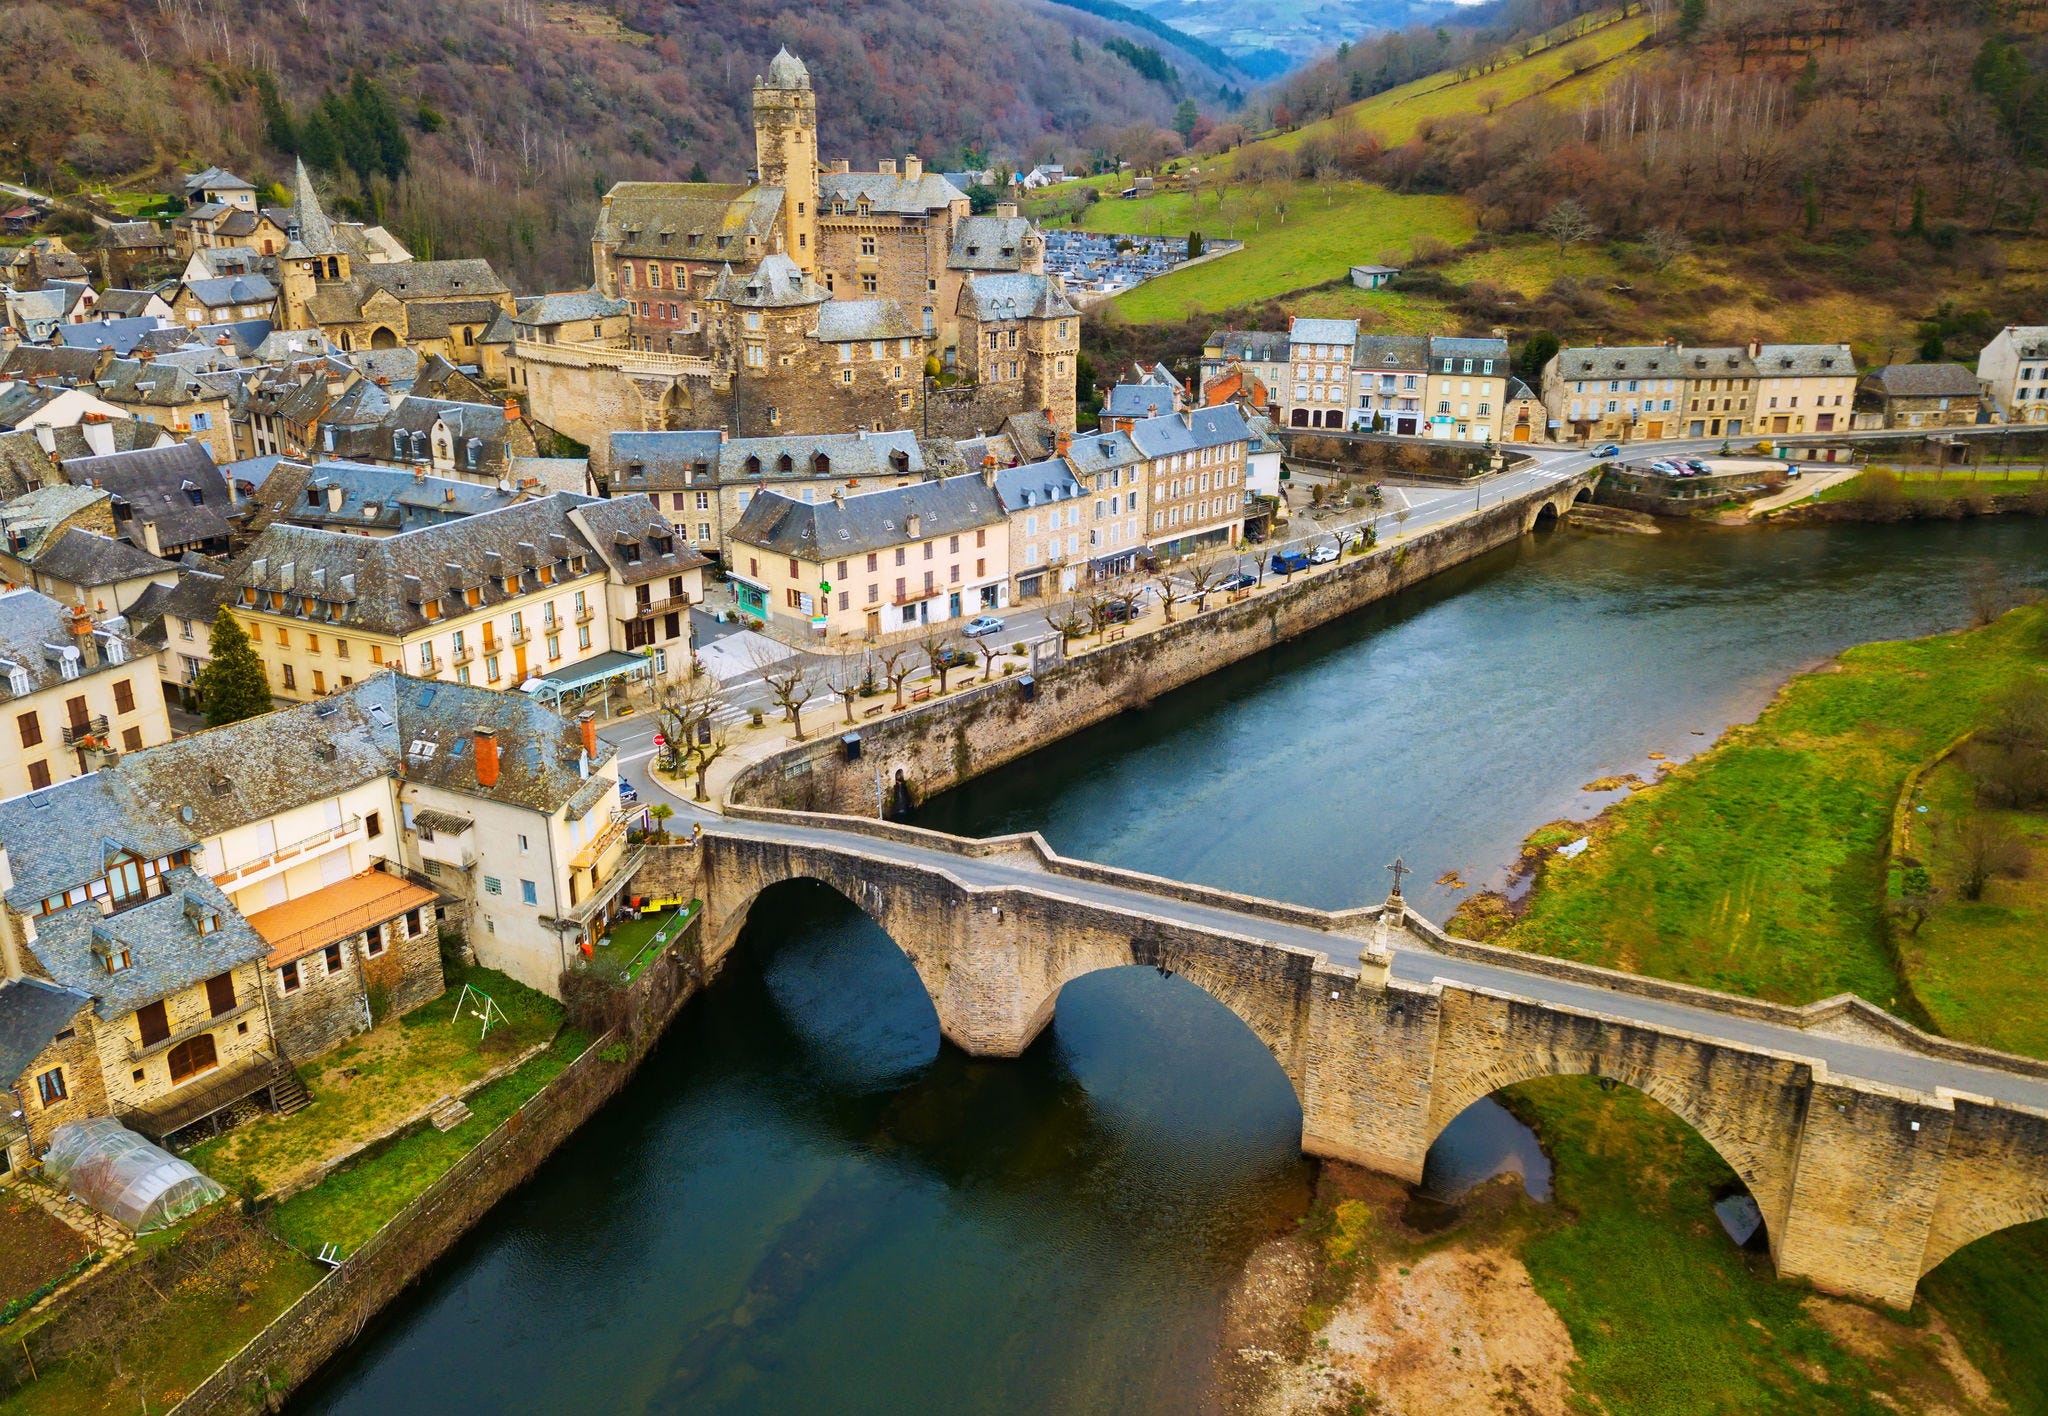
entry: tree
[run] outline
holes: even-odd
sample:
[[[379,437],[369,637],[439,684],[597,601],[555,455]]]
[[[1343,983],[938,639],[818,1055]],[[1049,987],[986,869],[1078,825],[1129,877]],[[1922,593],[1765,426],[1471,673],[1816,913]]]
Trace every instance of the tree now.
[[[1089,630],[1091,621],[1086,611],[1076,600],[1068,599],[1047,612],[1047,624],[1061,635],[1065,643],[1070,643],[1083,637]]]
[[[1178,106],[1173,124],[1174,129],[1185,142],[1189,140],[1200,117],[1197,106],[1193,97],[1183,99]]]
[[[1677,260],[1690,253],[1692,246],[1690,238],[1674,224],[1653,228],[1645,233],[1640,244],[1644,256],[1654,271],[1661,274]]]
[[[855,726],[854,701],[874,684],[875,672],[872,660],[866,652],[855,655],[836,655],[829,673],[829,685],[832,692],[842,700],[846,726]]]
[[[894,708],[899,711],[905,707],[903,692],[904,683],[914,669],[911,646],[906,643],[875,649],[874,656],[880,676],[894,693]]]
[[[1707,17],[1707,0],[1680,0],[1675,30],[1676,35],[1681,42],[1689,43],[1696,39]]]
[[[216,727],[250,718],[271,711],[272,699],[265,669],[246,631],[224,606],[217,614],[210,635],[210,661],[200,670],[197,685],[207,726]]]
[[[1561,268],[1569,246],[1586,241],[1599,234],[1599,229],[1585,209],[1576,199],[1567,197],[1554,204],[1538,225],[1538,229],[1556,245]]]
[[[959,655],[954,635],[941,627],[935,626],[927,630],[918,644],[928,670],[938,681],[938,691],[942,696],[947,690],[947,678],[952,668],[957,666]]]
[[[675,815],[674,808],[663,802],[658,802],[649,808],[648,815],[655,824],[654,835],[658,841],[666,842],[668,838],[667,822]]]
[[[693,161],[687,181],[694,184],[708,183],[709,179],[701,160]]]
[[[1186,246],[1186,255],[1188,260],[1192,261],[1202,255],[1204,247],[1203,237],[1199,231],[1191,230],[1188,236]]]
[[[1515,373],[1533,388],[1539,388],[1543,370],[1559,351],[1561,344],[1559,337],[1549,329],[1534,331],[1524,343],[1515,360]]]
[[[793,730],[795,740],[804,741],[801,717],[804,706],[817,694],[810,661],[800,653],[779,657],[766,650],[757,650],[753,658],[761,680],[771,699],[784,713]]]

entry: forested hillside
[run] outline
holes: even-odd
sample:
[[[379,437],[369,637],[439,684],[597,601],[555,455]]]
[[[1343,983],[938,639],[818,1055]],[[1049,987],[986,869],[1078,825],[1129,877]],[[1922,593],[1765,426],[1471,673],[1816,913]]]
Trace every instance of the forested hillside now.
[[[598,193],[623,178],[741,178],[752,159],[748,98],[753,79],[782,43],[804,57],[820,93],[822,154],[864,162],[913,150],[937,165],[972,156],[1029,160],[1113,146],[1117,132],[1164,128],[1188,95],[1213,104],[1222,80],[1196,56],[1167,49],[1176,83],[1150,82],[1103,42],[1118,35],[1158,46],[1160,38],[1036,0],[957,0],[938,8],[910,0],[620,0],[407,0],[13,0],[0,6],[0,175],[62,192],[84,183],[141,192],[179,168],[218,162],[258,179],[287,176],[289,153],[325,94],[347,92],[357,74],[370,81],[408,140],[398,175],[359,180],[343,162],[323,178],[342,204],[373,208],[420,253],[488,255],[525,288],[588,279],[587,232]]]

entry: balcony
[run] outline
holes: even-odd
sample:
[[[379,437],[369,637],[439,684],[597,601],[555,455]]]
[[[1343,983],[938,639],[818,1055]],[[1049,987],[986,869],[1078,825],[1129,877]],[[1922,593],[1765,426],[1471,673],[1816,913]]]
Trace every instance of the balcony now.
[[[64,727],[62,736],[65,746],[76,746],[88,739],[99,739],[105,737],[109,729],[109,721],[105,715],[96,715],[83,722],[73,722]]]
[[[590,624],[596,618],[596,611],[594,606],[586,604],[574,613],[574,623],[580,626]]]
[[[454,650],[450,657],[450,662],[457,667],[466,666],[474,662],[476,655],[475,649],[470,646],[463,646]]]
[[[443,672],[446,666],[446,660],[431,654],[424,654],[421,659],[419,671],[419,675],[423,677],[434,677]]]
[[[223,887],[243,888],[256,875],[275,866],[292,863],[325,845],[345,839],[362,828],[361,816],[351,816],[340,823],[278,847],[274,850],[214,876],[215,883]]]
[[[524,627],[516,627],[510,632],[509,643],[514,646],[523,646],[530,643],[532,635],[530,630]]]
[[[421,860],[464,871],[474,866],[480,857],[473,822],[452,813],[432,811],[420,811],[415,814],[413,835]]]
[[[589,869],[593,870],[600,864],[607,852],[624,840],[630,823],[642,814],[637,810],[622,810],[614,812],[610,820],[600,831],[571,861],[571,871]]]
[[[230,1008],[177,1030],[154,1042],[145,1044],[137,1038],[126,1038],[128,1059],[137,1062],[159,1055],[180,1043],[228,1024],[257,1008],[260,1001],[253,990],[248,996],[239,998]]]

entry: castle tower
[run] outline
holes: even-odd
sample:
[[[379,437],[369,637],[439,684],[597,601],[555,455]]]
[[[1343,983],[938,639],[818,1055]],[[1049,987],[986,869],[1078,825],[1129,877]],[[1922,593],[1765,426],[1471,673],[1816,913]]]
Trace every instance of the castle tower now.
[[[760,183],[784,189],[780,224],[783,250],[805,273],[815,272],[817,261],[817,222],[818,171],[816,97],[804,64],[784,48],[773,58],[765,78],[757,78],[752,97]]]

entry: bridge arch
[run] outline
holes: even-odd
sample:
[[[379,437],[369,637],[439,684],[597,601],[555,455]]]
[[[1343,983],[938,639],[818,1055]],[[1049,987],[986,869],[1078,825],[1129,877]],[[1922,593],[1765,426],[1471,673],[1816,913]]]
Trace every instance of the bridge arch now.
[[[1778,1245],[1786,1195],[1779,1171],[1746,1139],[1711,1115],[1710,1099],[1695,1088],[1658,1070],[1586,1053],[1577,1053],[1499,1063],[1461,1079],[1432,1104],[1424,1145],[1425,1152],[1457,1116],[1474,1103],[1519,1083],[1550,1077],[1582,1077],[1624,1085],[1655,1102],[1686,1124],[1733,1170],[1757,1202],[1774,1255]]]

